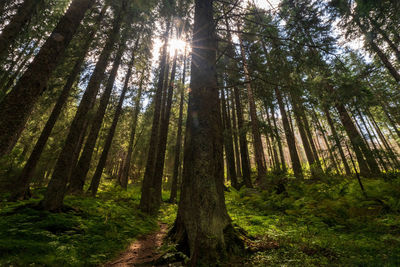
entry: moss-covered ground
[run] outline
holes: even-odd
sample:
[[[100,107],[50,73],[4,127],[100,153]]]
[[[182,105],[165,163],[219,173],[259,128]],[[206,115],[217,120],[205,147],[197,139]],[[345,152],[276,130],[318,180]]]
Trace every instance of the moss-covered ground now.
[[[326,177],[322,180],[298,182],[286,179],[286,192],[277,194],[272,187],[265,191],[243,188],[238,191],[229,187],[226,196],[228,211],[235,225],[245,230],[248,236],[247,246],[252,253],[243,261],[249,266],[400,266],[400,179],[396,176],[387,176],[376,179],[363,179],[368,198],[362,195],[357,182],[354,178]],[[35,190],[33,199],[14,203],[4,201],[0,202],[0,266],[95,266],[113,259],[137,237],[157,230],[157,220],[172,225],[178,206],[164,203],[158,218],[147,216],[138,210],[140,188],[132,185],[127,192],[111,186],[105,186],[96,198],[68,196],[65,201],[67,208],[64,213],[50,213],[34,208],[42,196],[44,190]],[[164,192],[163,199],[168,199],[168,192]],[[270,176],[271,181],[279,178]]]

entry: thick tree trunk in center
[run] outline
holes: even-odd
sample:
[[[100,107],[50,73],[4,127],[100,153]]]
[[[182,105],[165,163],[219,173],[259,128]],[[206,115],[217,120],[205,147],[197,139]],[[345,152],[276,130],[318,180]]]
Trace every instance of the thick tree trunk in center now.
[[[244,246],[236,236],[225,206],[223,178],[223,140],[221,124],[220,104],[216,76],[216,52],[217,48],[213,15],[213,0],[196,0],[195,9],[191,81],[184,153],[184,163],[181,198],[179,203],[178,214],[172,233],[178,244],[188,249],[192,266],[214,266],[229,253],[238,253],[237,249]]]

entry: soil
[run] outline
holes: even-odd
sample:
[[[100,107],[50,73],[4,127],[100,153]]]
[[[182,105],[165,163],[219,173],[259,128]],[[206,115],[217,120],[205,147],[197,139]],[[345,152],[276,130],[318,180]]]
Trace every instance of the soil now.
[[[149,235],[143,236],[130,245],[126,251],[122,252],[118,258],[102,266],[107,267],[115,267],[138,266],[154,266],[153,263],[161,256],[161,252],[157,249],[161,247],[163,240],[167,233],[168,225],[163,223],[159,223],[160,230]]]

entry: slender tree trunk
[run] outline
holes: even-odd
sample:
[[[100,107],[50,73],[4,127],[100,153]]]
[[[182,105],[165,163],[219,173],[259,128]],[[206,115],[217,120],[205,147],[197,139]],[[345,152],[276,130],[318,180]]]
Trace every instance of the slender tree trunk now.
[[[106,140],[103,147],[103,150],[98,163],[89,188],[88,191],[91,191],[92,196],[95,196],[97,193],[101,178],[107,159],[108,155],[114,136],[118,122],[122,112],[122,107],[129,85],[129,81],[132,75],[132,71],[135,60],[135,51],[138,44],[138,39],[132,51],[131,60],[128,65],[128,70],[126,75],[123,89],[121,93],[120,97],[114,116],[112,123],[107,135]],[[135,135],[136,128],[138,115],[140,111],[140,101],[142,93],[142,87],[145,74],[143,70],[135,102],[135,109],[133,114],[131,130],[129,143],[128,150],[124,163],[123,169],[121,173],[121,183],[123,186],[127,185],[128,178],[128,174],[130,169],[130,165],[133,148],[133,143]]]
[[[239,37],[240,44],[241,54],[243,66],[247,88],[247,94],[248,98],[251,122],[253,139],[253,144],[255,155],[255,159],[257,167],[257,182],[259,185],[264,186],[266,182],[266,168],[264,162],[265,157],[258,123],[257,112],[254,98],[253,91],[250,81],[250,77],[248,72],[247,61],[244,48],[241,40]]]
[[[239,149],[239,145],[237,129],[236,113],[235,108],[235,103],[233,94],[231,90],[229,91],[230,95],[229,99],[231,100],[229,105],[229,100],[228,103],[228,111],[232,118],[232,130],[234,145],[235,154],[236,170],[237,177],[242,177],[241,166],[241,162]]]
[[[275,140],[276,136],[273,129],[274,129],[272,125],[268,107],[268,106],[265,102],[265,111],[266,113],[268,126],[271,132],[270,131],[271,140],[272,144],[271,144],[273,152],[273,156],[275,165],[275,170],[279,173],[281,173],[281,164],[279,161],[278,153],[276,149],[275,142],[276,144]]]
[[[344,166],[346,175],[351,175],[350,167],[349,166],[342,147],[340,140],[335,127],[329,111],[326,107],[324,111],[324,112],[326,116],[328,124],[329,124],[333,138],[334,138],[336,145],[338,148],[340,156],[341,156],[342,162]]]
[[[361,121],[371,142],[373,149],[372,153],[377,157],[385,171],[387,172],[388,170],[386,163],[382,157],[374,141],[374,136],[372,135],[360,110],[357,106],[356,109],[356,110]],[[361,132],[361,127],[360,130]]]
[[[37,7],[42,5],[46,1],[42,0],[24,0],[20,7],[18,8],[17,12],[11,19],[9,23],[5,26],[0,35],[0,59],[4,57],[7,53],[9,48],[14,42],[17,37],[21,32],[24,26],[28,24],[29,21],[34,14]]]
[[[165,155],[168,135],[171,110],[172,104],[173,92],[175,85],[175,79],[177,64],[177,51],[175,51],[172,67],[168,90],[166,97],[166,106],[162,108],[164,108],[164,117],[161,118],[160,130],[158,147],[157,151],[155,167],[153,181],[153,187],[155,191],[153,195],[153,206],[154,211],[158,210],[161,204],[162,198],[162,180],[164,169]]]
[[[292,165],[295,177],[298,179],[303,179],[303,175],[300,160],[297,151],[295,139],[294,135],[290,127],[289,121],[285,109],[284,104],[280,90],[276,87],[275,88],[275,92],[278,103],[280,110],[281,115],[284,129],[287,142],[289,149]]]
[[[392,42],[385,31],[381,29],[375,18],[371,17],[369,17],[369,19],[373,27],[373,29],[377,31],[382,37],[389,46],[396,57],[398,62],[400,63],[400,51],[398,47],[395,43]]]
[[[183,183],[181,197],[178,208],[178,215],[171,233],[178,244],[187,249],[190,256],[190,266],[211,266],[226,258],[228,254],[239,255],[244,245],[235,232],[225,206],[223,178],[223,143],[219,100],[215,66],[217,46],[215,32],[215,22],[213,18],[213,0],[195,0],[195,8],[194,27],[191,81],[185,144],[185,154],[183,174]]]
[[[234,94],[236,106],[237,118],[239,134],[239,139],[240,149],[242,168],[242,173],[244,185],[249,188],[253,187],[251,179],[250,167],[248,147],[245,129],[244,128],[244,121],[242,108],[239,90],[237,87],[234,87]]]
[[[125,44],[126,40],[124,37],[121,43],[120,42],[119,48],[115,57],[111,71],[105,88],[100,100],[100,103],[95,116],[93,120],[90,132],[85,144],[83,151],[76,166],[74,168],[70,180],[69,188],[69,192],[73,194],[79,194],[83,193],[83,188],[86,180],[86,176],[89,170],[92,157],[98,136],[100,131],[109,101],[112,92],[119,67],[121,63],[122,57],[125,50]]]
[[[173,172],[171,189],[169,202],[174,203],[176,202],[178,188],[179,168],[180,170],[181,161],[180,156],[181,152],[182,140],[182,133],[183,115],[183,111],[185,91],[186,68],[186,50],[185,50],[183,62],[183,70],[181,82],[181,89],[179,109],[179,114],[177,126],[177,134],[174,154],[174,165]]]
[[[233,145],[232,130],[230,119],[228,115],[226,100],[224,89],[221,89],[221,94],[222,112],[222,116],[224,123],[224,143],[225,151],[227,162],[227,166],[229,177],[231,181],[232,186],[237,189],[239,188],[238,185],[236,173],[234,153]]]
[[[337,173],[340,174],[340,171],[337,164],[335,156],[331,148],[326,136],[326,132],[324,128],[320,122],[316,113],[314,109],[312,111],[313,113],[316,124],[316,125],[319,129],[322,135],[327,148],[330,156],[331,161]]]
[[[161,119],[162,99],[163,88],[165,76],[167,59],[167,50],[170,27],[170,22],[168,18],[166,30],[164,34],[164,43],[161,55],[160,64],[160,70],[157,87],[154,97],[154,111],[153,118],[152,127],[148,152],[145,172],[142,187],[140,204],[139,206],[142,212],[151,213],[155,212],[154,208],[152,205],[152,196],[154,192],[152,192],[155,163],[156,157],[156,153],[158,145],[159,133],[159,128]]]
[[[42,202],[43,208],[47,210],[59,210],[62,206],[64,197],[66,192],[68,179],[74,166],[72,165],[74,160],[78,155],[76,151],[76,146],[78,142],[80,133],[84,126],[87,114],[92,108],[101,83],[104,77],[107,64],[115,43],[117,42],[121,24],[123,19],[123,6],[114,19],[113,26],[105,46],[103,49],[82,99],[70,128],[65,144],[60,154],[54,171],[44,198]]]
[[[358,18],[354,18],[356,23],[361,30],[365,36],[365,39],[368,44],[374,52],[375,52],[389,72],[397,82],[398,83],[400,83],[400,74],[393,65],[385,54],[378,46],[372,37],[366,29],[364,25],[362,25]]]
[[[70,94],[71,89],[79,74],[83,63],[92,41],[97,30],[95,27],[90,33],[81,50],[77,60],[65,84],[48,120],[45,125],[39,138],[23,170],[18,179],[15,187],[15,191],[12,196],[13,199],[17,199],[26,196],[25,192],[29,189],[29,184],[31,180],[35,170],[38,162],[43,151],[47,141],[58,118],[61,113],[62,109],[68,98]],[[106,8],[104,8],[99,17],[97,22],[100,23],[104,15]]]
[[[277,140],[280,157],[280,158],[282,165],[282,172],[285,173],[287,172],[287,168],[285,159],[283,149],[281,138],[279,134],[275,116],[275,110],[271,104],[271,109],[272,119],[274,127],[274,130],[275,136]]]
[[[95,0],[74,0],[67,11],[41,49],[11,92],[7,94],[0,104],[0,157],[9,153],[15,145],[38,98],[46,86],[50,76],[62,58],[64,53],[76,31],[87,10],[93,6]]]

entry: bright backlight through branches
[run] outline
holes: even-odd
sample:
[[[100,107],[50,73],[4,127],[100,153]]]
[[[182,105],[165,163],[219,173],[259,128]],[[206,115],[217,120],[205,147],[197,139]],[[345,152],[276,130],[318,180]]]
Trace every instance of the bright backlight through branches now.
[[[177,51],[178,55],[181,54],[183,54],[185,50],[185,47],[189,44],[185,41],[180,39],[170,39],[168,43],[168,47],[170,55],[173,56],[175,52],[175,50]]]

